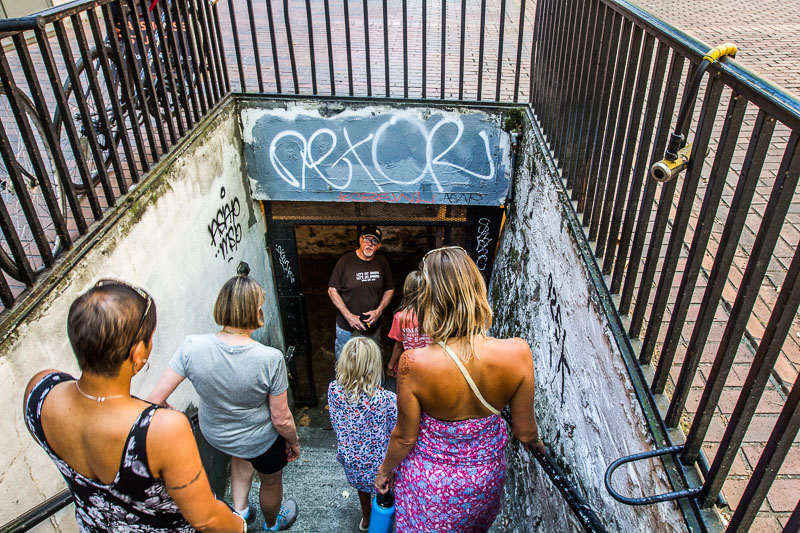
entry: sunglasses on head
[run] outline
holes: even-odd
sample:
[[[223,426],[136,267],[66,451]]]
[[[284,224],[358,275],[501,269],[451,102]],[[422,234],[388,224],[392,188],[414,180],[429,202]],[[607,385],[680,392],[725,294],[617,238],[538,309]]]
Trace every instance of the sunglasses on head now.
[[[455,249],[460,250],[466,252],[463,247],[455,245],[452,245],[434,249],[427,252],[423,257],[423,261],[424,261],[426,257],[432,253],[440,251],[447,250]]]
[[[144,311],[138,324],[138,326],[132,338],[131,349],[136,342],[135,339],[137,338],[152,305],[152,298],[147,292],[140,288],[118,280],[108,279],[101,279],[95,285],[95,287],[112,286],[123,286],[132,290],[145,300],[146,303]]]
[[[420,264],[420,270],[424,266],[426,258],[432,253],[441,251],[446,250],[460,250],[467,254],[466,250],[460,246],[454,245],[452,246],[447,246],[439,248],[434,249],[429,251],[424,255]]]

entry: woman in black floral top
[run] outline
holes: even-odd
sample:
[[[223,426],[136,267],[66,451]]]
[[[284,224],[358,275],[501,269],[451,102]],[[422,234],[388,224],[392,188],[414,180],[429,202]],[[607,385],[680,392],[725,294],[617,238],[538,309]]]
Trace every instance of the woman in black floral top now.
[[[153,405],[130,395],[130,380],[145,364],[152,348],[152,338],[156,323],[155,305],[147,293],[118,281],[104,280],[76,300],[71,306],[68,319],[68,334],[82,373],[78,380],[67,374],[52,370],[40,372],[31,379],[25,394],[25,418],[30,432],[56,464],[74,496],[77,522],[82,532],[179,532],[195,530],[238,533],[246,530],[246,523],[223,502],[216,500],[210,488],[187,417],[182,413]]]

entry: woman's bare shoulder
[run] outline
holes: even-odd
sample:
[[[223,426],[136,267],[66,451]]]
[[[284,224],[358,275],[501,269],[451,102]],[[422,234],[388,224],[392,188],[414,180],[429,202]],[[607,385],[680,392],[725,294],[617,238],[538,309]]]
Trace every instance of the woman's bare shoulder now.
[[[427,373],[431,366],[436,364],[438,360],[434,355],[435,345],[427,346],[429,347],[406,350],[401,354],[398,366],[398,372],[408,375],[412,373],[419,372]]]
[[[27,399],[35,385],[41,381],[44,377],[51,374],[60,372],[55,369],[46,369],[48,370],[43,370],[35,374],[29,381],[26,387],[23,399],[23,403],[27,402]]]
[[[404,359],[408,364],[418,365],[416,364],[424,363],[426,354],[429,354],[431,346],[427,346],[429,347],[404,350],[400,357],[401,363]]]
[[[192,434],[191,424],[186,414],[168,407],[155,409],[151,421],[148,436],[152,435],[157,440],[163,439],[168,440],[177,437],[184,437]]]
[[[510,355],[530,355],[530,348],[527,342],[523,339],[518,337],[502,339],[487,336],[485,345],[487,350],[494,352],[501,352]]]

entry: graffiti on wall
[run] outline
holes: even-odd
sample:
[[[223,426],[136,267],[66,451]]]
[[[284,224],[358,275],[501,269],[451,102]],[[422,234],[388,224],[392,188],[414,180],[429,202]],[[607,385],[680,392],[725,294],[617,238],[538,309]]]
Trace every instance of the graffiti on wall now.
[[[491,249],[492,238],[491,233],[491,222],[488,218],[482,217],[478,221],[475,250],[474,252],[475,262],[480,271],[484,272],[489,265],[489,256]]]
[[[508,137],[486,113],[431,113],[387,108],[382,112],[352,112],[331,118],[300,114],[288,120],[268,110],[261,110],[262,115],[246,114],[242,119],[252,125],[252,139],[245,141],[245,157],[249,176],[256,182],[253,193],[256,199],[275,200],[500,205],[504,203],[509,184],[510,153]]]
[[[242,228],[241,223],[237,220],[241,212],[241,206],[238,197],[234,197],[230,200],[226,200],[226,191],[224,187],[220,188],[220,198],[223,202],[216,214],[207,228],[211,238],[210,244],[216,250],[215,257],[220,257],[228,262],[233,261],[233,253],[238,247],[242,239]]]
[[[290,283],[295,284],[295,277],[291,267],[291,265],[286,255],[284,248],[281,245],[277,244],[275,246],[278,256],[278,260],[281,267],[286,277]]]
[[[561,404],[563,407],[565,400],[565,389],[566,375],[572,373],[571,369],[567,360],[566,337],[566,331],[563,324],[562,318],[561,305],[553,281],[552,272],[548,277],[548,301],[550,308],[550,312],[553,323],[553,340],[550,344],[549,362],[551,367],[554,365],[554,355],[557,353],[556,369],[551,384],[560,376],[561,378]]]

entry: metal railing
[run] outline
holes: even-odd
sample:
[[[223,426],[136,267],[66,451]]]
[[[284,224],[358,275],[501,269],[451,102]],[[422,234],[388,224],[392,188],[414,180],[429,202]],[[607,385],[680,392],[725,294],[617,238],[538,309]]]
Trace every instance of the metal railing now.
[[[37,277],[97,221],[209,110],[231,91],[279,94],[384,97],[450,100],[527,101],[530,87],[528,72],[532,52],[533,4],[488,0],[449,2],[423,2],[412,10],[406,0],[323,1],[224,0],[218,4],[204,0],[89,0],[75,2],[28,17],[0,21],[0,115],[2,150],[0,181],[3,204],[0,211],[0,301],[10,309],[19,294],[36,283]],[[480,21],[466,13],[480,13]]]
[[[143,174],[229,91],[216,26],[216,11],[206,2],[194,0],[155,3],[151,11],[146,3],[96,0],[76,2],[23,18],[0,21],[0,80],[0,190],[2,198],[0,205],[0,269],[0,301],[9,309],[20,291],[33,286],[42,271],[53,266],[56,257],[73,246],[76,238],[87,233],[91,222],[103,219],[105,211],[116,205]]]
[[[694,157],[684,175],[662,185],[648,177],[650,165],[662,158],[681,97],[708,47],[622,0],[456,0],[411,2],[380,0],[224,0],[215,5],[202,0],[145,3],[123,0],[74,2],[28,18],[0,21],[0,235],[0,300],[11,311],[20,293],[35,286],[38,278],[132,188],[155,163],[231,92],[443,102],[518,102],[530,105],[556,160],[620,315],[630,318],[624,330],[638,349],[639,363],[655,371],[640,398],[667,393],[671,398],[664,420],[651,405],[651,426],[660,447],[672,446],[664,430],[683,424],[690,429],[679,462],[691,470],[701,455],[732,368],[745,373],[735,408],[724,416],[724,433],[694,505],[707,508],[715,502],[762,397],[780,395],[779,413],[740,505],[732,516],[730,531],[746,529],[760,506],[797,431],[800,388],[795,377],[773,371],[798,312],[798,244],[781,238],[800,172],[800,102],[730,61],[712,64],[701,86],[702,99],[689,103],[685,137],[693,137]],[[695,393],[700,401],[687,412],[687,401]]]
[[[691,78],[709,48],[626,1],[545,0],[537,5],[537,48],[532,69],[532,105],[573,200],[620,314],[629,316],[627,336],[637,341],[639,362],[655,369],[649,392],[671,396],[664,420],[667,428],[688,425],[686,441],[679,450],[682,465],[695,465],[713,422],[722,420],[724,432],[696,500],[703,509],[714,504],[743,442],[748,427],[768,391],[779,415],[728,528],[732,532],[749,528],[798,432],[800,384],[794,371],[782,374],[772,371],[796,322],[800,288],[796,282],[800,264],[797,243],[780,238],[800,178],[800,101],[731,62],[713,63],[703,81],[704,95],[697,103],[699,114],[692,113],[695,102],[686,101]],[[694,121],[677,134],[693,138],[692,158],[684,175],[662,184],[649,177],[650,167],[662,157],[681,102],[685,104]],[[734,365],[742,372],[740,393],[728,412],[720,401]],[[687,400],[696,392],[698,403],[687,412]]]
[[[543,453],[533,447],[527,448],[523,451],[535,459],[554,487],[560,494],[578,522],[586,533],[607,533],[605,526],[597,514],[575,488],[568,477],[554,459],[547,452]],[[510,409],[504,408],[500,413],[510,428],[513,425]]]

